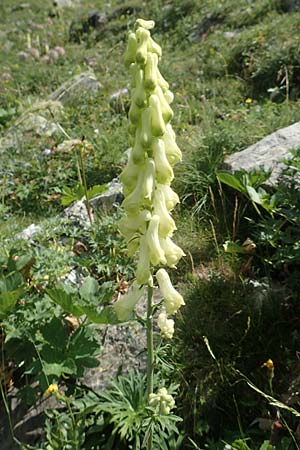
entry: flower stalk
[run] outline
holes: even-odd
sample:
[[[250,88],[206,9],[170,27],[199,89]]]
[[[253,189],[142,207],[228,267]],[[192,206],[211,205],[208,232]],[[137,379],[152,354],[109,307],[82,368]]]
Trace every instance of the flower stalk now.
[[[184,253],[172,240],[176,226],[171,214],[179,199],[171,187],[174,176],[173,166],[182,159],[181,151],[176,143],[176,137],[170,122],[174,114],[170,106],[174,97],[167,82],[161,74],[158,67],[162,54],[161,47],[151,38],[151,31],[154,27],[154,22],[137,19],[134,31],[129,32],[127,49],[123,59],[131,74],[131,105],[129,111],[129,133],[131,137],[131,145],[127,164],[120,176],[123,186],[124,200],[122,204],[125,214],[120,223],[120,229],[126,240],[130,255],[137,255],[136,287],[147,286],[147,390],[149,405],[153,404],[153,382],[154,360],[153,333],[153,288],[154,282],[153,278],[157,280],[165,304],[158,317],[158,324],[163,338],[171,339],[174,332],[174,320],[167,317],[175,314],[184,303],[182,296],[173,287],[168,274],[162,266],[174,268]],[[132,312],[137,302],[130,296],[116,306],[115,310],[121,320]],[[150,432],[147,444],[147,450],[152,450],[152,432]],[[162,407],[160,413],[168,413],[172,407]]]

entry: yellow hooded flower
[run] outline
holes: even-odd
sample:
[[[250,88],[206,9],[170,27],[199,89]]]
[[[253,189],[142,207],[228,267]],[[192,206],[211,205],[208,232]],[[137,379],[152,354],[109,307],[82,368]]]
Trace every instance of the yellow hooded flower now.
[[[176,290],[173,286],[170,279],[168,274],[165,269],[160,269],[156,272],[156,276],[159,286],[160,290],[164,300],[167,313],[171,315],[176,313],[181,306],[186,304],[185,303],[182,296]]]
[[[155,266],[159,264],[166,264],[166,260],[163,249],[161,247],[159,240],[158,231],[159,227],[160,219],[158,215],[153,215],[149,223],[148,228],[146,234],[146,240],[149,252],[150,262]]]
[[[172,339],[174,332],[174,320],[172,319],[168,319],[166,312],[162,311],[159,315],[157,321],[158,327],[160,328],[161,336],[167,339]]]
[[[144,289],[139,286],[137,282],[134,282],[131,287],[129,291],[122,297],[114,303],[113,307],[116,313],[119,320],[122,321],[128,321],[135,307],[138,302],[142,297],[144,293]]]

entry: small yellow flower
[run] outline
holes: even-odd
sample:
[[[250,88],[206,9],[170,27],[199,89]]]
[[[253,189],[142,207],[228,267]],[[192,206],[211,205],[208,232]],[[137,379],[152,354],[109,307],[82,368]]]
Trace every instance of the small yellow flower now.
[[[54,384],[50,384],[47,389],[45,393],[47,394],[45,395],[51,395],[58,392],[58,387],[57,383],[52,383]]]
[[[260,367],[267,367],[268,370],[274,370],[274,364],[272,360],[270,359],[269,359]]]
[[[253,99],[249,97],[245,100],[245,102],[248,106],[249,105],[253,102]]]

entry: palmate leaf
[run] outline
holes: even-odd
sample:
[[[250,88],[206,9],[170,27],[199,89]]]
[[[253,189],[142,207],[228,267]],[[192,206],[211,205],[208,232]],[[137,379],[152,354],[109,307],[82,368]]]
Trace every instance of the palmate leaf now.
[[[113,292],[111,284],[107,283],[103,286],[99,287],[97,281],[90,277],[88,277],[83,284],[78,294],[67,290],[68,288],[63,285],[59,285],[58,287],[46,289],[46,294],[52,301],[60,306],[67,312],[78,318],[84,315],[86,315],[91,322],[99,324],[115,324],[119,323],[117,316],[112,306],[106,306],[99,311],[99,306],[105,301],[111,300]]]
[[[0,293],[0,317],[7,314],[15,305],[17,301],[22,295],[24,293],[24,289],[23,288],[19,288],[19,289],[12,291]]]
[[[49,289],[51,288],[46,289],[46,295],[55,303],[62,307],[62,309],[72,315],[78,318],[84,314],[80,306],[75,303],[76,297],[73,293],[67,292],[65,291],[63,287],[58,287]]]
[[[63,206],[67,206],[74,202],[74,201],[81,200],[81,199],[84,195],[84,189],[82,185],[78,184],[72,188],[65,186],[64,185],[61,198],[61,202]]]
[[[0,316],[6,315],[15,305],[17,301],[23,294],[25,290],[25,286],[23,286],[23,280],[21,276],[18,272],[14,272],[6,276],[0,277]]]

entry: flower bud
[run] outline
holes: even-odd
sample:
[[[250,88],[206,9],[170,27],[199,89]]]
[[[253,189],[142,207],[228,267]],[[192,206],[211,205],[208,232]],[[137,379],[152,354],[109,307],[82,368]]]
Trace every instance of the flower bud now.
[[[140,27],[145,28],[143,29],[149,30],[153,29],[155,25],[155,22],[153,20],[149,20],[137,19],[135,23],[135,25],[137,28]]]
[[[128,39],[127,48],[125,52],[124,58],[125,66],[129,66],[130,64],[135,62],[137,47],[137,41],[136,36],[134,32],[130,32],[128,35]]]
[[[154,136],[163,136],[166,130],[166,126],[163,118],[160,101],[157,95],[154,94],[150,96],[149,103],[150,112],[151,130]]]
[[[148,55],[147,62],[145,66],[145,86],[147,89],[154,90],[158,83],[157,76],[158,69],[157,66],[158,62],[158,58],[156,54],[149,52]]]
[[[161,333],[161,336],[168,339],[172,339],[174,332],[174,320],[172,319],[168,319],[167,316],[166,312],[162,311],[159,315],[157,321],[157,323]]]
[[[160,86],[156,86],[154,93],[156,94],[159,100],[162,112],[162,113],[163,118],[166,124],[167,123],[173,118],[173,112],[166,99],[164,95]],[[169,92],[171,91],[166,91]]]
[[[183,298],[176,290],[173,286],[170,279],[168,274],[165,269],[160,269],[156,272],[156,276],[159,286],[160,290],[164,300],[167,313],[171,315],[176,313],[181,306],[185,304]]]
[[[175,134],[170,123],[166,127],[166,132],[162,138],[164,142],[166,155],[167,158],[172,167],[178,162],[182,160],[182,153],[175,141]]]
[[[170,104],[172,103],[174,99],[174,95],[170,90],[166,90],[164,93],[165,98],[169,105]]]
[[[164,78],[158,70],[158,83],[161,88],[163,91],[164,92],[168,90],[169,89],[169,85],[167,81]]]
[[[139,166],[144,163],[146,158],[146,154],[145,150],[142,145],[141,138],[141,134],[142,134],[139,128],[137,128],[136,131],[135,139],[135,143],[132,149],[132,154],[131,152],[133,162],[137,165],[139,165]]]
[[[138,27],[136,31],[137,42],[136,61],[138,63],[143,65],[146,64],[147,60],[147,51],[148,41],[150,36],[150,32],[146,29],[142,27]]]
[[[125,167],[120,176],[120,180],[126,187],[130,192],[133,190],[136,184],[140,170],[140,167],[133,162],[132,153],[132,149],[130,149],[129,154],[129,158],[127,163]]]
[[[149,200],[150,201],[151,201],[154,189],[155,179],[155,164],[153,159],[147,157],[145,173],[144,190],[144,198]]]
[[[133,215],[138,213],[140,205],[142,204],[143,200],[143,186],[145,175],[145,167],[143,167],[140,171],[136,185],[133,191],[124,199],[122,203],[122,207],[126,210],[126,212]]]
[[[159,389],[157,394],[151,393],[149,396],[149,405],[153,407],[159,406],[159,413],[162,414],[169,414],[171,409],[175,407],[175,402],[172,396],[168,393],[166,388],[162,388],[160,389]]]
[[[142,146],[144,147],[148,147],[151,145],[152,139],[152,133],[150,125],[150,110],[151,109],[147,108],[142,112],[141,118],[142,124],[140,137]]]
[[[150,258],[150,262],[155,266],[159,264],[166,264],[166,260],[164,255],[164,251],[162,249],[160,245],[158,234],[159,223],[160,219],[158,215],[153,215],[149,223],[148,228],[146,234],[146,239]]]
[[[128,114],[128,116],[132,124],[137,124],[140,116],[141,114],[141,109],[137,106],[136,102],[132,101]]]
[[[119,227],[120,231],[127,240],[131,239],[135,233],[144,233],[146,230],[146,223],[151,219],[151,215],[150,211],[146,210],[142,210],[135,214],[123,216],[119,223]]]
[[[158,58],[161,58],[162,52],[162,50],[159,44],[156,43],[150,35],[150,37],[148,41],[148,52],[154,53],[157,54]]]
[[[144,235],[143,235],[140,240],[140,246],[139,257],[137,265],[136,276],[137,283],[141,285],[149,284],[150,285],[149,281],[151,280],[150,261],[149,251],[146,240],[146,236]]]
[[[159,236],[164,238],[167,236],[171,236],[176,228],[175,222],[169,213],[166,207],[165,202],[164,196],[161,190],[155,190],[153,202],[153,210],[155,214],[159,216]]]
[[[165,145],[163,140],[159,139],[154,139],[152,145],[153,155],[155,163],[156,169],[156,176],[159,183],[166,184],[170,184],[174,177],[173,170],[167,158],[165,150]]]
[[[133,282],[132,286],[126,294],[114,303],[113,307],[118,317],[119,321],[128,321],[135,307],[138,302],[142,297],[144,293],[144,289],[139,286],[137,282]]]
[[[138,107],[143,107],[146,103],[146,99],[147,99],[145,90],[144,85],[144,74],[142,69],[138,69],[136,73],[135,78],[135,87],[132,93],[132,101],[136,103]]]

